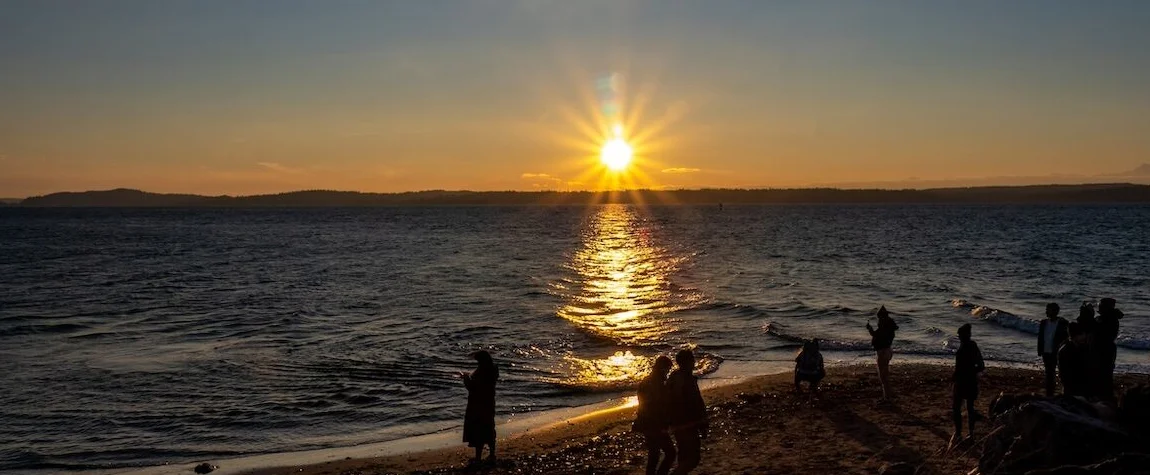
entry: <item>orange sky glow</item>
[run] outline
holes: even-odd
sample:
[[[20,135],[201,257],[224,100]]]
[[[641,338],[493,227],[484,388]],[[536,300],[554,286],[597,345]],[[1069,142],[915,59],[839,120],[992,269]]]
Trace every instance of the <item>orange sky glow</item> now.
[[[741,187],[913,187],[1146,180],[1119,175],[1150,160],[1150,61],[1135,44],[1150,36],[1142,26],[1150,8],[1131,3],[1127,11],[1052,12],[1043,6],[980,4],[957,13],[939,5],[786,6],[771,4],[664,5],[638,1],[553,2],[540,0],[430,5],[334,3],[338,8],[291,2],[231,10],[211,3],[142,9],[137,2],[110,2],[105,6],[22,3],[0,7],[0,63],[8,66],[0,84],[0,197],[123,187],[159,192],[241,195],[312,189],[388,192],[434,189],[500,190]],[[623,171],[608,170],[599,157],[618,126],[635,156]],[[596,83],[607,74],[621,81],[609,111]],[[1074,34],[1080,26],[1105,22],[1110,28],[1092,37]]]

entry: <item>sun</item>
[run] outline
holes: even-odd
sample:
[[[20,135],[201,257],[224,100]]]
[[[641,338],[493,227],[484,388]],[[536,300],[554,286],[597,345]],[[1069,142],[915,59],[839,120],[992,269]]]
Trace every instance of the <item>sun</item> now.
[[[600,157],[602,163],[609,169],[613,171],[621,171],[625,170],[632,160],[633,150],[631,146],[623,139],[622,134],[621,127],[617,126],[615,129],[615,137],[607,141],[602,147]]]
[[[633,152],[630,145],[620,138],[616,138],[610,140],[603,145],[600,158],[603,164],[608,168],[614,171],[621,171],[627,168],[631,161]]]

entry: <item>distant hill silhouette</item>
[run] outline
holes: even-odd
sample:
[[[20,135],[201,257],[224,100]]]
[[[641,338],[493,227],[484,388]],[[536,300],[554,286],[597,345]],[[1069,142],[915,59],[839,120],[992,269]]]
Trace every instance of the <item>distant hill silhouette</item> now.
[[[23,207],[342,207],[432,205],[580,205],[600,203],[695,204],[824,203],[1150,203],[1150,185],[1116,184],[1012,186],[926,189],[922,190],[848,190],[828,188],[788,189],[745,189],[649,190],[601,192],[512,191],[490,192],[452,191],[439,190],[399,193],[370,193],[316,190],[239,197],[162,194],[126,189],[99,191],[57,193],[24,199],[19,205]]]
[[[1144,177],[1150,177],[1150,163],[1144,163],[1133,169],[1129,171],[1120,174],[1121,176]]]

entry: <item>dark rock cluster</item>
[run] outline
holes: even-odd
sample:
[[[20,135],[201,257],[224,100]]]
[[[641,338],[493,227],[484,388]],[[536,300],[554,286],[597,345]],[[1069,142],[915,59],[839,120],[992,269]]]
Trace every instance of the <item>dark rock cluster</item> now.
[[[1150,426],[1150,390],[1142,386],[1128,389],[1119,408],[1103,403],[1092,403],[1076,397],[1039,398],[1032,396],[998,396],[989,411],[995,416],[994,428],[985,441],[977,472],[983,475],[1098,474],[1150,474]]]

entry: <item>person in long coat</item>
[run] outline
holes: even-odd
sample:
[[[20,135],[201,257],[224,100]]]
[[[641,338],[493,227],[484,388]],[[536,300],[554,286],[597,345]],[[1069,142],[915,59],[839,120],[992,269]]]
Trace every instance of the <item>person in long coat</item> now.
[[[471,374],[459,373],[468,392],[468,396],[463,431],[463,441],[475,449],[475,462],[482,462],[482,452],[485,445],[489,448],[489,461],[494,462],[496,434],[495,423],[495,389],[498,378],[498,370],[490,354],[486,351],[481,350],[471,354],[479,365]]]

